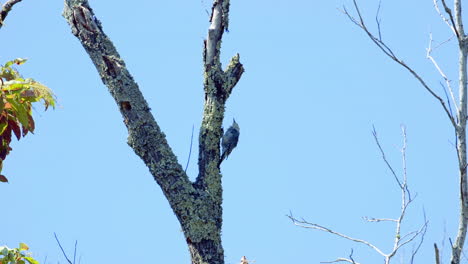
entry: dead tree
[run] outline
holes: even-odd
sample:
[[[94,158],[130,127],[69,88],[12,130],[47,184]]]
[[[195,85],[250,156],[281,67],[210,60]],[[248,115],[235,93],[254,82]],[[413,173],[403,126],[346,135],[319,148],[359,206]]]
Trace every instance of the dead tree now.
[[[223,134],[222,122],[224,117],[225,104],[235,86],[245,70],[239,60],[239,54],[234,56],[224,71],[220,62],[220,50],[223,33],[228,29],[230,0],[214,0],[207,38],[204,42],[203,58],[204,62],[204,84],[205,100],[203,117],[199,137],[199,172],[195,182],[191,182],[169,146],[163,133],[154,118],[146,101],[111,41],[103,31],[102,24],[96,17],[87,0],[66,0],[63,15],[69,24],[73,35],[77,37],[90,57],[104,83],[117,104],[128,130],[128,144],[145,163],[163,192],[182,227],[191,256],[192,264],[224,264],[224,253],[221,241],[222,213],[222,196],[221,175],[219,166],[220,156],[220,140]]]
[[[459,264],[466,238],[468,223],[468,197],[467,162],[466,139],[467,113],[467,72],[468,36],[465,34],[462,17],[462,0],[454,0],[452,9],[447,5],[446,0],[440,0],[441,4],[445,13],[440,11],[438,0],[433,0],[435,9],[443,20],[448,26],[457,40],[459,57],[458,68],[458,95],[452,88],[450,80],[432,56],[432,35],[430,38],[430,42],[427,52],[427,57],[433,64],[438,71],[445,82],[445,88],[448,92],[445,100],[434,91],[419,73],[397,56],[387,44],[382,39],[380,29],[379,20],[377,17],[378,34],[372,33],[367,26],[358,5],[356,0],[353,0],[354,9],[357,15],[356,18],[345,9],[343,11],[353,23],[362,29],[376,46],[388,57],[407,70],[412,76],[416,78],[426,91],[430,93],[438,102],[442,107],[448,117],[456,136],[456,148],[459,166],[460,202],[460,212],[458,233],[455,241],[452,245],[451,264]],[[451,112],[453,106],[455,113]],[[435,247],[437,257],[437,247]]]
[[[402,126],[403,140],[403,144],[401,151],[403,164],[402,175],[399,177],[396,171],[387,159],[374,127],[373,134],[377,146],[387,167],[391,173],[400,190],[401,195],[400,214],[395,218],[370,218],[366,217],[363,219],[370,223],[389,222],[395,224],[395,231],[392,235],[393,240],[390,251],[386,252],[371,242],[367,240],[359,238],[355,238],[327,227],[301,219],[295,218],[292,214],[288,215],[295,225],[304,228],[318,230],[332,234],[355,243],[364,245],[374,251],[382,257],[385,264],[390,264],[402,247],[411,243],[416,245],[413,249],[411,256],[408,262],[412,264],[424,240],[427,229],[428,221],[425,219],[419,229],[403,234],[401,230],[408,209],[415,197],[412,196],[408,187],[406,164],[406,150],[407,146],[406,135],[406,129]],[[322,262],[325,263],[346,262],[354,264],[358,264],[363,263],[353,259],[353,250],[352,250],[348,257],[340,257],[332,261]]]

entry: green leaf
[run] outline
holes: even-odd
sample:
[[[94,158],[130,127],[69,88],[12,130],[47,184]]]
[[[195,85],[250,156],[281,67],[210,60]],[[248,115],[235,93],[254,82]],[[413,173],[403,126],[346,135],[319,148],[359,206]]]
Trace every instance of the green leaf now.
[[[11,61],[8,61],[5,65],[4,67],[9,67],[14,64],[20,65],[25,63],[27,60],[28,59],[18,58]]]
[[[49,105],[50,105],[55,108],[55,99],[52,90],[46,86],[40,83],[33,80],[29,80],[31,81],[27,84],[34,90],[38,101],[42,99],[44,103],[46,109],[46,111]]]
[[[4,87],[3,85],[2,90],[11,92],[20,90],[22,90],[18,92],[23,92],[21,91],[29,88],[29,84],[18,80],[17,79],[13,79],[15,80],[12,80],[4,82]]]
[[[7,122],[6,120],[0,119],[0,135],[4,133],[2,132],[4,132],[6,128],[8,123]]]
[[[6,256],[8,255],[9,249],[9,248],[5,246],[1,246],[3,247],[0,247],[0,254]]]
[[[5,106],[5,104],[4,99],[2,95],[0,95],[0,113],[4,110]]]
[[[6,100],[11,104],[14,111],[14,113],[10,113],[15,116],[17,116],[16,117],[23,127],[29,128],[29,120],[28,116],[30,111],[25,107],[28,107],[24,104],[22,104],[11,98],[7,98]]]
[[[19,250],[29,250],[29,248],[27,244],[23,243],[19,243]]]
[[[10,68],[8,69],[3,69],[1,73],[0,72],[0,77],[6,79],[8,81],[13,80],[20,77],[19,73],[16,71]]]
[[[31,257],[29,257],[25,256],[24,259],[26,260],[31,264],[39,264],[39,262]]]

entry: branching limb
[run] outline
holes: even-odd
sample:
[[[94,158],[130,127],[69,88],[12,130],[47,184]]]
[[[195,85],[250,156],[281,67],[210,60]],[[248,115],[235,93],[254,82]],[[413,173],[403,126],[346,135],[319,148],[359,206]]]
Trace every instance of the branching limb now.
[[[435,260],[435,262],[436,264],[440,264],[440,255],[439,250],[436,243],[434,243]]]
[[[373,218],[363,217],[364,220],[368,222],[395,222],[399,221],[397,219],[383,218]]]
[[[351,252],[348,259],[346,258],[337,258],[337,259],[333,261],[329,261],[321,262],[319,263],[331,263],[346,262],[354,264],[360,264],[360,263],[355,261],[353,257],[353,251],[351,248]]]
[[[69,259],[62,246],[55,232],[54,231],[54,236],[64,256],[69,264],[75,264],[76,249],[77,245],[77,240],[75,243],[74,257],[74,261],[73,262]]]
[[[385,153],[382,148],[378,139],[377,133],[375,128],[373,125],[373,129],[372,133],[375,141],[380,151],[383,160],[387,166],[387,167],[391,172],[400,189],[404,188],[403,184],[400,181],[400,180],[396,174],[396,173],[393,168],[388,161],[386,157]]]
[[[386,257],[386,254],[381,251],[378,247],[367,241],[366,240],[354,238],[341,233],[335,231],[329,228],[313,223],[303,220],[299,220],[295,218],[291,215],[288,215],[288,216],[296,226],[309,229],[314,229],[330,233],[343,238],[354,242],[363,244],[371,248],[381,255]]]
[[[432,33],[430,33],[428,49],[427,47],[426,52],[426,56],[432,63],[444,80],[447,88],[448,88],[451,98],[453,104],[456,110],[457,114],[458,115],[459,110],[455,96],[451,85],[451,81],[440,67],[435,59],[433,58],[432,53],[433,50],[432,45],[433,41],[432,37]],[[449,107],[449,111],[450,109],[450,101],[448,101]],[[457,115],[457,121],[459,118]]]
[[[240,62],[240,57],[238,53],[232,58],[226,70],[222,70],[220,59],[221,41],[223,35],[227,28],[229,17],[229,0],[214,0],[207,38],[204,43],[204,50],[203,54],[204,64],[204,86],[205,96],[204,115],[201,126],[199,140],[199,173],[195,183],[195,187],[206,190],[217,199],[221,201],[221,176],[219,172],[220,148],[219,142],[223,134],[222,123],[224,118],[225,104],[233,89],[240,79],[244,71],[243,65]]]
[[[456,104],[454,93],[446,76],[437,64],[430,54],[431,46],[428,50],[428,56],[444,79],[450,91],[452,100],[457,110],[455,117],[451,112],[450,102],[447,98],[448,107],[445,101],[430,88],[420,75],[394,54],[394,52],[382,41],[381,32],[376,36],[372,34],[365,24],[357,3],[357,0],[353,0],[355,10],[357,14],[358,18],[354,18],[345,8],[343,11],[351,21],[365,31],[368,36],[382,51],[386,55],[410,72],[431,95],[438,100],[449,118],[453,127],[454,127],[457,139],[457,153],[459,164],[460,194],[460,209],[459,226],[456,240],[452,247],[451,264],[459,264],[466,238],[468,226],[468,189],[467,168],[466,137],[466,128],[468,116],[467,73],[468,43],[468,39],[464,32],[461,0],[454,0],[454,6],[453,11],[448,6],[445,0],[441,0],[444,10],[448,16],[448,20],[440,11],[437,4],[437,0],[433,0],[436,9],[441,17],[450,27],[457,37],[459,49],[459,78],[458,83],[459,87],[458,94],[459,100]],[[379,31],[381,26],[378,24]]]
[[[144,162],[167,198],[174,212],[179,219],[192,219],[194,215],[193,211],[207,205],[203,202],[209,199],[205,193],[201,193],[194,189],[188,177],[168,144],[165,136],[159,127],[150,111],[149,107],[138,86],[129,72],[114,45],[104,32],[101,23],[96,17],[87,0],[65,0],[63,15],[69,24],[73,33],[79,40],[94,64],[103,82],[107,86],[119,109],[128,131],[128,144]],[[200,240],[204,237],[193,237],[192,240]]]
[[[460,40],[460,33],[458,32],[454,18],[452,14],[452,10],[448,7],[445,0],[441,0],[444,10],[448,15],[450,20],[450,24],[448,21],[441,13],[438,7],[436,0],[434,0],[434,3],[437,11],[446,23],[447,23],[459,40]]]
[[[426,221],[426,216],[424,212],[424,220],[425,222],[423,230],[421,233],[419,242],[416,247],[417,248],[413,248],[411,256],[410,264],[413,264],[416,256],[424,241],[425,236],[427,231],[428,223],[427,219]]]
[[[331,263],[346,262],[354,264],[361,264],[358,262],[356,262],[351,259],[341,258],[339,258],[333,261],[324,261],[319,263]]]
[[[354,242],[366,245],[384,258],[385,264],[389,264],[391,260],[397,253],[400,248],[412,242],[419,237],[421,238],[416,250],[414,250],[411,259],[413,260],[423,241],[427,228],[428,222],[424,217],[425,221],[418,230],[410,232],[402,236],[401,231],[401,227],[407,211],[408,207],[412,202],[414,198],[412,198],[407,184],[406,151],[407,145],[406,130],[402,125],[403,144],[401,151],[403,164],[402,165],[403,171],[401,180],[397,175],[391,164],[388,161],[378,138],[375,128],[373,128],[373,135],[377,146],[387,167],[391,172],[401,191],[401,200],[400,213],[398,219],[386,218],[363,218],[369,222],[391,222],[395,223],[395,229],[393,246],[390,253],[386,253],[370,242],[362,239],[354,238],[318,224],[309,222],[303,219],[299,220],[290,213],[288,216],[296,226],[304,228],[320,230],[343,238]],[[339,258],[333,261],[324,263],[344,262],[355,263],[351,254],[349,258]]]
[[[0,28],[2,27],[5,20],[7,16],[11,10],[14,5],[22,1],[23,0],[10,0],[3,4],[2,9],[0,12]]]
[[[199,141],[199,174],[195,183],[191,182],[168,144],[164,134],[156,122],[145,99],[110,39],[104,33],[101,23],[96,17],[87,0],[65,0],[64,16],[70,25],[72,33],[78,38],[96,67],[101,78],[115,100],[122,115],[129,134],[128,143],[147,166],[168,200],[182,227],[194,263],[224,263],[224,256],[221,241],[222,211],[222,196],[221,175],[218,167],[220,156],[219,144],[223,133],[221,125],[223,120],[225,104],[234,86],[239,80],[244,70],[238,55],[234,56],[226,71],[222,70],[220,59],[221,38],[224,32],[228,28],[229,0],[214,0],[208,33],[204,49],[204,74],[205,106]]]
[[[386,55],[394,61],[403,67],[413,75],[420,83],[434,98],[438,100],[441,105],[449,118],[453,126],[456,127],[456,121],[452,116],[444,100],[433,91],[424,80],[424,79],[402,60],[396,56],[389,46],[381,40],[381,32],[378,33],[380,37],[376,37],[367,27],[362,16],[356,0],[353,0],[354,8],[359,18],[355,18],[348,12],[346,8],[343,8],[342,12],[356,25],[362,29],[368,36],[377,47]]]

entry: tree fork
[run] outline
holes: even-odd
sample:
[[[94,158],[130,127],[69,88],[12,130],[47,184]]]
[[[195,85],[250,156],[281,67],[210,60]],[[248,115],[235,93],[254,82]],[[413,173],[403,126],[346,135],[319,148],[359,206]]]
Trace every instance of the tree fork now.
[[[169,202],[181,225],[188,245],[193,264],[224,264],[224,253],[221,241],[222,215],[222,197],[221,174],[217,165],[220,157],[220,140],[223,134],[222,123],[224,116],[225,103],[244,71],[238,54],[234,56],[225,71],[221,69],[220,56],[221,38],[228,25],[229,0],[214,0],[210,26],[204,50],[204,81],[205,99],[204,114],[200,132],[199,157],[199,173],[195,182],[191,182],[168,144],[164,135],[155,120],[146,101],[113,44],[103,31],[101,23],[96,17],[87,0],[65,0],[63,15],[71,27],[72,34],[78,38],[94,64],[103,82],[118,105],[128,131],[128,144],[145,163]]]

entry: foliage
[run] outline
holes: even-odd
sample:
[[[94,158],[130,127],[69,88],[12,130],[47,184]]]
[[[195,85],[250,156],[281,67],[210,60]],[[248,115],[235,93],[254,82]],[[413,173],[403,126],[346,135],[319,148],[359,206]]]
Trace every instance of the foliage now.
[[[8,182],[7,178],[1,174],[3,163],[6,157],[12,149],[10,145],[13,133],[18,140],[30,132],[33,133],[35,126],[32,116],[32,103],[42,101],[46,111],[49,106],[55,107],[55,100],[52,91],[44,85],[30,78],[24,79],[16,69],[12,68],[12,65],[21,65],[27,60],[19,58],[8,62],[4,66],[0,66],[0,144],[0,182]]]
[[[34,264],[39,264],[39,262],[30,256],[30,253],[25,253],[24,251],[28,250],[29,248],[26,244],[22,243],[20,243],[18,248],[15,248],[11,249],[5,246],[0,246],[0,264],[27,264],[25,263]]]

